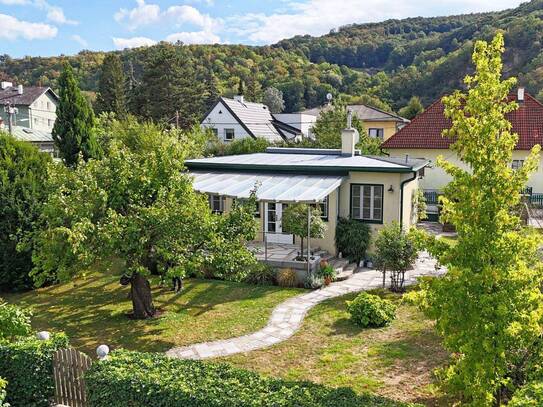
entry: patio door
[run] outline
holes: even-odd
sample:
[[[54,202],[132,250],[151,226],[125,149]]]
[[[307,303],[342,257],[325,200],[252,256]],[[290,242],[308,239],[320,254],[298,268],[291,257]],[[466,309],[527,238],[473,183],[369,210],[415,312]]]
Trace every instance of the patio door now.
[[[282,227],[282,217],[283,211],[289,206],[286,204],[268,202],[265,206],[265,232],[267,232],[267,241],[271,243],[279,243],[294,244],[294,236],[290,234],[283,234]]]

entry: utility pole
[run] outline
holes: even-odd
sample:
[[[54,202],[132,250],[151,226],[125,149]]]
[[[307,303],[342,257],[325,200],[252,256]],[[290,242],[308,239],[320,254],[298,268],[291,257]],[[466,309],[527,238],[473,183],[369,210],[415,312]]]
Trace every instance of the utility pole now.
[[[17,109],[18,108],[12,107],[10,102],[7,102],[4,107],[4,111],[7,113],[8,123],[8,129],[10,134],[13,134],[13,127],[12,129],[13,123],[13,119],[12,121],[13,116],[17,113]]]

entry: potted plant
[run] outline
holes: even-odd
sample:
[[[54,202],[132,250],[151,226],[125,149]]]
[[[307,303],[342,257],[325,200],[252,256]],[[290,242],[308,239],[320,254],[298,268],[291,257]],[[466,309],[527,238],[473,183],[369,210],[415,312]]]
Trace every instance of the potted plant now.
[[[323,278],[324,279],[324,283],[327,287],[332,282],[336,275],[336,272],[334,268],[330,265],[326,265],[326,266],[320,269],[319,276]]]

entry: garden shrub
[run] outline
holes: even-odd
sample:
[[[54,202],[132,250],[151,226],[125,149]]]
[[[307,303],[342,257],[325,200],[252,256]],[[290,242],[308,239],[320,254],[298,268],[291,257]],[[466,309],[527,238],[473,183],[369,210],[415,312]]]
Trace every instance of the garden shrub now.
[[[0,298],[0,342],[14,339],[17,337],[30,335],[31,329],[30,313],[21,309],[21,308],[11,304],[6,303],[2,303]]]
[[[276,270],[272,267],[267,264],[262,263],[258,262],[249,272],[245,280],[246,283],[258,285],[274,285],[276,278]]]
[[[360,221],[343,218],[339,218],[336,228],[335,241],[337,250],[350,260],[359,264],[362,259],[364,258],[366,251],[370,244],[371,234],[371,230],[369,225]]]
[[[543,382],[539,381],[535,381],[527,384],[522,387],[515,392],[512,398],[508,404],[509,407],[538,407],[543,405]]]
[[[0,343],[0,373],[8,382],[6,390],[7,394],[6,401],[14,407],[49,407],[49,399],[54,396],[54,385],[52,359],[53,354],[59,349],[68,347],[68,338],[63,334],[52,334],[50,340],[39,340],[33,337],[27,337],[11,343]]]
[[[321,288],[324,284],[324,280],[322,276],[321,276],[316,273],[311,273],[306,276],[304,283],[304,287],[310,289],[317,289]]]
[[[391,302],[378,296],[363,292],[357,296],[354,300],[346,302],[348,311],[351,315],[351,319],[358,325],[362,327],[382,327],[388,325],[395,317],[396,306]]]
[[[289,268],[283,268],[278,271],[277,276],[277,282],[279,286],[284,287],[296,287],[297,285],[297,277],[296,273],[293,269]]]
[[[174,359],[158,353],[141,353],[121,350],[113,352],[107,360],[95,362],[85,376],[89,407],[145,407],[149,406],[158,407],[184,406],[201,407],[229,407],[242,406],[246,407],[277,406],[330,407],[334,406],[345,407],[363,406],[368,407],[391,407],[405,405],[380,397],[368,395],[357,395],[353,390],[346,388],[335,389],[307,382],[295,382],[264,377],[256,373],[236,368],[226,364],[215,364],[198,361]]]

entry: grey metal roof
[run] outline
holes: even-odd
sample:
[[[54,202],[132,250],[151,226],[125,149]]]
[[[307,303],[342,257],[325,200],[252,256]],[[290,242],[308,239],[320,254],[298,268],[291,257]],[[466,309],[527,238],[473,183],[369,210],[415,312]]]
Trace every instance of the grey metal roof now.
[[[352,111],[355,116],[364,121],[389,121],[398,122],[409,123],[409,120],[395,114],[384,111],[374,107],[362,104],[358,104],[354,105],[347,105],[347,109]],[[332,108],[332,105],[328,104],[323,106],[305,110],[300,113],[316,116],[320,116],[321,112],[329,110]]]
[[[23,94],[18,94],[17,87],[12,86],[4,89],[0,89],[0,104],[4,104],[8,102],[14,105],[22,105],[27,106],[31,104],[40,96],[49,90],[55,98],[58,98],[54,92],[48,87],[23,87]]]
[[[44,143],[49,142],[53,143],[53,139],[51,133],[19,126],[12,126],[12,134],[16,139],[36,143]],[[8,131],[7,127],[3,130]]]
[[[267,106],[262,104],[244,101],[243,102],[236,100],[221,97],[221,100],[249,130],[253,136],[264,138],[270,141],[282,141],[283,137],[273,123],[275,119],[273,117]]]
[[[242,155],[237,155],[187,160],[186,164],[189,169],[196,170],[206,169],[243,170],[286,171],[292,172],[301,171],[328,173],[352,171],[381,172],[406,172],[415,171],[427,165],[428,161],[420,159],[380,157],[358,155],[352,156],[342,156],[339,150],[274,148],[268,148],[267,152]]]
[[[263,201],[313,203],[321,201],[340,185],[345,177],[339,176],[291,175],[263,174],[204,172],[196,171],[190,173],[194,177],[193,188],[198,192],[214,194],[237,198],[249,198],[256,186],[257,199]]]

